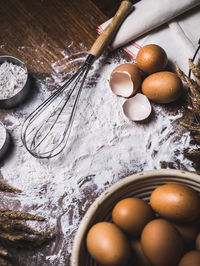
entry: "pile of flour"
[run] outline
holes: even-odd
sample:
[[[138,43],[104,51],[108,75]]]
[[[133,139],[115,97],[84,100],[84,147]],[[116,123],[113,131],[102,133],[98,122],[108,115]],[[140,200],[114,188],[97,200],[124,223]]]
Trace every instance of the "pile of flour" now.
[[[95,63],[90,72],[81,96],[68,145],[60,156],[47,160],[40,160],[31,156],[22,145],[20,138],[22,123],[27,115],[37,107],[39,103],[49,95],[48,86],[52,85],[52,79],[55,86],[62,82],[64,74],[57,73],[68,67],[63,59],[63,64],[55,62],[52,65],[52,73],[43,81],[37,80],[38,87],[37,92],[32,101],[19,108],[15,113],[8,114],[6,119],[9,123],[8,127],[11,133],[15,147],[13,154],[1,169],[1,174],[6,182],[24,191],[25,192],[12,198],[8,195],[3,196],[4,205],[9,202],[9,207],[15,206],[19,209],[27,210],[46,217],[49,227],[55,227],[60,236],[54,244],[41,251],[37,251],[30,256],[20,261],[21,265],[68,265],[72,246],[73,238],[82,217],[89,206],[100,193],[122,178],[130,174],[144,170],[158,169],[162,167],[189,170],[194,170],[192,162],[183,156],[184,150],[192,147],[189,134],[179,125],[179,121],[183,115],[183,110],[175,108],[170,112],[166,106],[154,105],[152,119],[147,123],[135,123],[126,119],[122,110],[123,98],[116,97],[110,90],[108,81],[111,72],[118,64],[123,63],[124,59],[103,58]],[[69,55],[62,52],[64,58],[70,59]],[[62,126],[57,127],[58,134],[62,130]],[[78,59],[83,62],[83,57]]]
[[[27,78],[27,73],[24,68],[15,64],[9,62],[5,62],[0,65],[0,99],[7,99],[15,95],[22,89],[26,82]]]

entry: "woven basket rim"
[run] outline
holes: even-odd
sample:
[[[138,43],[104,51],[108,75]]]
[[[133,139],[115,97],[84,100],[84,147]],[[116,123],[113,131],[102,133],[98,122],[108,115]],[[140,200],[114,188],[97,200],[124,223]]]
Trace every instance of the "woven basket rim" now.
[[[100,205],[114,193],[119,189],[128,185],[129,184],[138,180],[143,180],[151,177],[155,178],[156,177],[170,177],[187,178],[197,182],[200,184],[200,177],[198,174],[192,173],[188,171],[183,170],[167,169],[158,169],[156,170],[143,171],[126,177],[125,177],[114,184],[103,192],[100,196],[95,199],[86,212],[80,223],[80,224],[75,236],[72,249],[71,262],[71,266],[78,266],[81,246],[82,241],[83,241],[86,230],[90,224],[90,222],[95,213]]]

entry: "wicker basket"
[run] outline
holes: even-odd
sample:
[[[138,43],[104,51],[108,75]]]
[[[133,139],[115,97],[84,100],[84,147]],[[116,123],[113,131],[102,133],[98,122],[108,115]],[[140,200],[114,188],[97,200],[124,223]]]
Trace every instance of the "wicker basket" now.
[[[73,246],[71,260],[71,266],[99,266],[90,256],[87,250],[86,245],[86,236],[88,231],[92,225],[98,222],[103,221],[111,221],[111,213],[114,206],[118,201],[124,198],[129,197],[135,197],[140,198],[148,202],[151,192],[157,187],[163,184],[170,183],[181,183],[189,186],[193,188],[198,191],[200,191],[200,176],[186,171],[174,170],[167,169],[165,170],[156,170],[143,172],[136,174],[132,175],[121,180],[112,186],[108,189],[99,197],[98,197],[90,207],[83,218],[76,234]]]

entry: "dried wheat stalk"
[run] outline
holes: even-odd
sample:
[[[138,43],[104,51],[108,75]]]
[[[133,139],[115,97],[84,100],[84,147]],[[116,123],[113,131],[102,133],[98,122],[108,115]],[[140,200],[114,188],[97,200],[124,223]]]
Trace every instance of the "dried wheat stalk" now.
[[[196,65],[191,59],[188,60],[189,67],[191,70],[194,76],[194,80],[186,75],[177,65],[177,72],[181,79],[186,83],[189,88],[191,92],[187,95],[190,97],[192,104],[187,108],[190,110],[194,113],[196,117],[200,118],[200,58],[197,63]],[[200,119],[198,119],[199,121],[194,122],[190,124],[182,122],[181,123],[182,125],[192,132],[194,136],[194,140],[198,143],[200,143]],[[194,156],[200,156],[200,149],[196,149],[198,150],[192,150],[188,152],[189,155],[193,157]]]
[[[15,192],[19,193],[22,192],[20,189],[14,188],[11,186],[7,184],[0,182],[0,191]]]
[[[0,211],[0,266],[11,266],[16,265],[12,256],[9,251],[10,248],[22,248],[31,249],[40,246],[48,240],[53,237],[53,229],[43,233],[33,229],[24,223],[28,220],[33,220],[41,222],[45,220],[45,218],[40,216],[35,215],[25,212],[18,211],[2,208]],[[19,193],[23,191],[12,187],[4,183],[0,182],[0,191],[4,191],[14,193]]]

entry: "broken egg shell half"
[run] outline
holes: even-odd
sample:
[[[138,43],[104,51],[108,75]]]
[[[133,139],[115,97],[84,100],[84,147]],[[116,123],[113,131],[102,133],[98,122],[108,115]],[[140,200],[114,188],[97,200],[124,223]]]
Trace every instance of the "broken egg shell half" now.
[[[141,121],[147,119],[151,113],[152,109],[151,105],[147,97],[144,95],[140,93],[138,93],[133,97],[129,99],[126,100],[123,105],[123,111],[124,113],[130,120],[135,121]]]
[[[141,76],[140,71],[136,64],[132,63],[126,63],[120,65],[113,70],[110,77],[110,86],[113,93],[119,96],[121,96],[127,98],[132,96],[136,94],[141,83]]]

